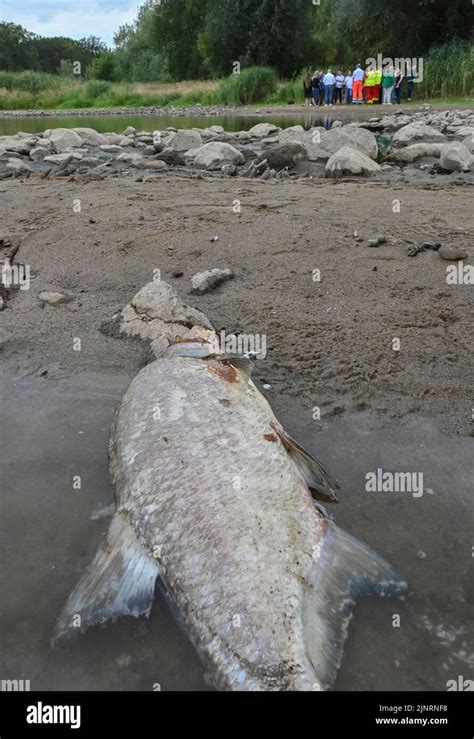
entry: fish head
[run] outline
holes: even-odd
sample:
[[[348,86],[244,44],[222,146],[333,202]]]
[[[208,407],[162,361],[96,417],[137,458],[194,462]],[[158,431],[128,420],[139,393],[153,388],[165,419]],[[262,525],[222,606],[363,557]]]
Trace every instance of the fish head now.
[[[183,357],[190,357],[205,358],[223,354],[220,348],[219,340],[215,331],[209,330],[199,326],[194,326],[183,335],[175,338],[175,340],[165,351],[165,355],[169,355]]]

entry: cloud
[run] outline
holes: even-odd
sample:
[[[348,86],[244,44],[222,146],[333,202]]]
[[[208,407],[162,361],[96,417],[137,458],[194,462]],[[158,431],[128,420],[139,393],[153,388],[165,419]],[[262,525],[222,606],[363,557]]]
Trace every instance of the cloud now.
[[[0,0],[0,20],[17,23],[30,31],[42,36],[65,36],[78,39],[92,35],[98,36],[111,46],[114,34],[123,23],[130,23],[136,18],[140,0],[40,0]]]

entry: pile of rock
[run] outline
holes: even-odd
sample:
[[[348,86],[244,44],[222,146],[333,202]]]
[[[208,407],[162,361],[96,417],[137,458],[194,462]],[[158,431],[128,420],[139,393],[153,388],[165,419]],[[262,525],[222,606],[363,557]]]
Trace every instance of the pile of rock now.
[[[66,176],[76,173],[104,177],[111,173],[134,170],[160,172],[176,168],[262,179],[296,178],[305,176],[326,177],[383,175],[403,172],[406,167],[431,168],[430,173],[471,173],[474,168],[474,112],[465,111],[421,112],[410,117],[404,114],[374,118],[366,122],[335,126],[328,130],[318,125],[307,130],[299,125],[283,129],[271,123],[259,123],[247,131],[227,133],[222,126],[212,125],[206,128],[181,129],[169,127],[162,131],[138,131],[129,125],[122,133],[99,133],[92,128],[50,129],[38,134],[19,133],[13,136],[0,136],[0,178],[33,174]],[[384,135],[384,148],[380,148],[376,133]]]

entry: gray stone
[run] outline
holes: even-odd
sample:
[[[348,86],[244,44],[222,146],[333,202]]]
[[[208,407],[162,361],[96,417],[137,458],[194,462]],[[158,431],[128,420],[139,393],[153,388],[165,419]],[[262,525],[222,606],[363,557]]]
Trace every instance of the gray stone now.
[[[422,140],[426,142],[442,142],[446,140],[446,137],[439,131],[433,127],[428,125],[421,121],[415,121],[399,129],[393,136],[392,143],[394,146],[401,147],[406,146],[418,140]]]
[[[38,296],[42,302],[54,305],[70,302],[73,298],[64,293],[53,291],[41,291]]]
[[[80,136],[73,129],[66,129],[58,128],[52,130],[49,138],[53,146],[54,151],[58,154],[70,149],[82,147],[84,142]]]
[[[278,144],[266,151],[264,155],[261,156],[261,160],[266,159],[269,167],[277,170],[294,167],[297,161],[303,160],[307,158],[307,151],[304,145],[296,141],[288,141],[288,142]]]
[[[375,135],[371,132],[365,129],[345,126],[345,127],[314,132],[310,132],[311,138],[307,141],[306,146],[308,152],[308,156],[311,161],[316,161],[320,159],[327,159],[343,147],[349,147],[363,153],[372,159],[377,159],[378,153],[377,141]]]
[[[102,134],[91,128],[84,128],[80,127],[72,129],[75,133],[77,133],[85,144],[92,147],[96,147],[107,143],[107,138]]]
[[[223,282],[233,278],[233,272],[229,269],[218,269],[216,268],[211,270],[195,274],[192,278],[191,282],[192,286],[191,292],[203,294],[201,293],[209,292]]]
[[[28,175],[33,171],[32,167],[21,159],[14,158],[10,158],[7,163],[6,168],[7,171],[12,173],[14,177],[15,176]]]
[[[128,136],[134,135],[136,133],[136,129],[132,126],[128,126],[123,133],[123,136],[127,137]]]
[[[450,172],[455,171],[465,172],[470,171],[474,160],[473,156],[463,143],[458,141],[453,141],[442,148],[440,159],[440,166],[445,170]]]
[[[198,148],[186,153],[186,157],[192,158],[195,166],[206,169],[211,170],[221,169],[224,164],[234,164],[236,165],[244,163],[244,158],[241,152],[231,145],[227,143],[215,142],[210,142]]]
[[[398,149],[392,150],[389,158],[393,161],[404,163],[410,163],[422,157],[433,157],[438,158],[444,145],[440,143],[417,143]]]
[[[43,161],[45,157],[49,155],[49,150],[42,146],[37,146],[30,150],[29,155],[32,160],[36,162]]]
[[[327,176],[336,177],[346,174],[366,175],[382,171],[381,167],[363,152],[345,145],[338,151],[330,157],[326,164],[326,170]]]
[[[457,247],[446,245],[442,245],[438,250],[439,257],[445,260],[452,261],[456,260],[460,260],[464,259],[468,257],[468,253],[465,249],[461,247]]]
[[[249,136],[256,138],[263,138],[268,136],[281,130],[278,126],[268,123],[260,123],[252,127],[248,132]]]
[[[191,130],[178,130],[170,135],[166,140],[166,148],[170,147],[179,152],[185,152],[190,150],[197,149],[202,146],[202,140],[200,135],[198,132]]]

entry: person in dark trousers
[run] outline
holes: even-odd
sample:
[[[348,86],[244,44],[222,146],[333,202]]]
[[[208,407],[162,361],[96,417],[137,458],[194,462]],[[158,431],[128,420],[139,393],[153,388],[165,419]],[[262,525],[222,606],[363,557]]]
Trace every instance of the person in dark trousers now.
[[[316,106],[319,104],[320,94],[320,73],[317,71],[315,71],[312,80],[312,95],[313,105]]]
[[[401,87],[404,79],[404,75],[400,69],[397,69],[395,73],[395,83],[393,93],[394,102],[399,105],[401,104]]]
[[[414,82],[414,76],[413,71],[410,67],[407,71],[407,101],[411,101],[413,96]]]
[[[305,78],[303,83],[304,87],[304,101],[306,106],[310,106],[312,103],[312,78],[308,73]]]
[[[342,104],[343,101],[342,98],[343,89],[345,78],[342,72],[342,70],[338,70],[338,72],[335,78],[335,85],[334,102]]]

